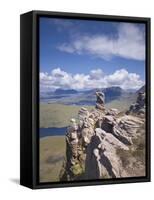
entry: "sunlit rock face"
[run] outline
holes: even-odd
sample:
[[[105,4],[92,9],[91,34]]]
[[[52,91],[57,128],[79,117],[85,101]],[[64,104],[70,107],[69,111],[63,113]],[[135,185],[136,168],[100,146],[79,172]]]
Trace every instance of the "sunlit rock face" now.
[[[79,110],[77,119],[71,119],[69,127],[67,128],[66,137],[66,157],[60,177],[61,180],[68,180],[66,181],[75,180],[98,179],[112,178],[125,177],[129,177],[131,172],[131,163],[128,162],[128,166],[126,168],[124,161],[124,156],[129,155],[132,160],[131,153],[133,154],[135,147],[132,141],[140,136],[139,129],[144,125],[144,119],[137,116],[130,115],[133,112],[140,112],[143,108],[145,111],[145,94],[139,94],[136,103],[134,107],[131,105],[129,110],[126,114],[120,115],[118,110],[113,108],[111,109],[105,109],[105,96],[102,92],[96,91],[96,104],[95,108],[90,111],[86,108],[83,107]],[[135,160],[131,162],[137,162]]]

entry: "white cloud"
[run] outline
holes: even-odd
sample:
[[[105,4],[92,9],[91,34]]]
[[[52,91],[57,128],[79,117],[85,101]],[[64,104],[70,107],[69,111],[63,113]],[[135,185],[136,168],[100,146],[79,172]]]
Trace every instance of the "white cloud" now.
[[[104,74],[102,70],[100,69],[94,69],[96,70],[91,70],[90,74],[90,78],[95,80],[100,79],[104,76]]]
[[[106,35],[102,34],[102,35],[85,36],[81,36],[73,40],[72,40],[68,43],[64,43],[58,46],[57,48],[62,51],[69,53],[86,54],[90,54],[100,58],[109,60],[115,56],[117,56],[130,59],[141,60],[145,60],[145,34],[144,29],[142,29],[135,25],[130,23],[120,23],[122,24],[118,26],[117,35],[111,36],[113,37]]]
[[[96,69],[89,72],[89,74],[74,74],[68,73],[64,71],[60,68],[56,68],[51,71],[51,73],[47,73],[41,72],[40,75],[40,85],[41,91],[54,90],[59,88],[68,89],[73,89],[80,90],[84,89],[101,88],[109,87],[114,86],[119,86],[124,89],[137,89],[141,87],[144,83],[141,79],[139,75],[135,73],[130,73],[125,69],[116,70],[113,74],[105,75],[101,69]]]

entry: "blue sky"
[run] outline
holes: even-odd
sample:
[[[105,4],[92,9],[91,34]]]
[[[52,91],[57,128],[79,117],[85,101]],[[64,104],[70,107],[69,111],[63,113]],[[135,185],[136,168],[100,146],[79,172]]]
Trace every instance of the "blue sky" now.
[[[136,89],[143,85],[145,80],[145,29],[144,24],[110,22],[94,21],[84,20],[45,18],[41,17],[40,21],[40,82],[42,90],[53,90],[59,88],[66,88],[83,89],[87,89],[98,86],[98,87],[109,86],[117,86],[121,85],[125,89]],[[93,86],[92,82],[97,82]],[[127,79],[123,85],[123,81]],[[60,84],[57,83],[59,79]],[[94,74],[96,75],[94,80]]]

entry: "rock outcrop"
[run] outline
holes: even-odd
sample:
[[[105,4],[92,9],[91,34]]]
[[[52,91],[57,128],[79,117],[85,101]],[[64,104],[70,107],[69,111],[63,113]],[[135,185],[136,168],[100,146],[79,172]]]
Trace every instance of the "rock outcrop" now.
[[[99,128],[95,128],[95,135],[92,137],[91,142],[87,148],[87,153],[85,169],[86,174],[85,175],[87,179],[97,179],[105,177],[105,178],[109,177],[113,178],[117,177],[121,177],[122,173],[123,172],[124,172],[120,158],[117,156],[116,151],[117,148],[122,148],[120,149],[128,150],[129,148],[110,133],[108,133]]]
[[[96,109],[105,110],[104,103],[105,105],[105,97],[103,92],[97,91],[96,94],[97,99],[96,102]]]
[[[134,114],[144,116],[145,114],[145,92],[139,92],[137,98],[136,103],[132,104],[129,109],[126,113],[127,114]]]
[[[79,110],[77,119],[71,119],[70,125],[67,129],[66,136],[66,160],[63,167],[63,171],[60,178],[62,180],[96,179],[105,178],[109,178],[124,177],[129,176],[123,165],[122,160],[119,153],[117,152],[121,151],[125,152],[130,151],[131,147],[133,143],[132,139],[137,137],[137,133],[139,128],[144,124],[143,119],[131,115],[127,115],[133,112],[138,112],[145,108],[145,94],[139,94],[137,101],[133,108],[131,106],[129,111],[127,114],[120,117],[118,116],[119,112],[117,109],[105,109],[105,97],[102,92],[96,91],[96,104],[95,108],[90,111],[83,107]]]

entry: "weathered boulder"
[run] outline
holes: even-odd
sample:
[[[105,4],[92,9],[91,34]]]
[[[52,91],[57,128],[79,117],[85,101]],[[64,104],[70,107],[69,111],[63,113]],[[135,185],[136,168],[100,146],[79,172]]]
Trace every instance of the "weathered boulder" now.
[[[63,176],[67,177],[68,181],[69,179],[70,181],[73,176],[72,167],[73,166],[78,162],[79,150],[80,146],[79,145],[79,134],[78,130],[79,126],[77,124],[75,119],[71,119],[70,121],[70,125],[67,129],[66,134],[66,159],[65,174]]]
[[[84,119],[89,117],[89,110],[88,112],[87,108],[81,107],[81,108],[78,113],[78,115],[79,119],[83,119],[84,121]]]
[[[118,139],[122,142],[127,145],[131,145],[132,144],[132,140],[130,136],[128,134],[124,129],[120,128],[118,124],[115,124],[117,125],[113,127],[113,131],[112,134]]]
[[[103,130],[114,135],[114,136],[125,144],[129,145],[133,144],[132,143],[131,139],[125,130],[120,127],[116,119],[115,118],[115,117],[108,115],[107,115],[102,119],[104,119],[101,127],[102,129]]]
[[[137,136],[137,132],[138,130],[144,122],[145,121],[140,118],[130,115],[124,115],[124,116],[120,118],[117,120],[118,122],[119,127],[127,132],[127,134],[131,137],[135,137]]]
[[[86,146],[90,143],[91,139],[91,138],[94,134],[94,126],[95,124],[93,119],[92,118],[88,118],[87,120],[86,118],[84,122],[83,120],[83,125],[81,130],[81,134],[82,142],[83,146]]]
[[[110,115],[115,116],[119,114],[119,113],[118,109],[113,108],[108,110],[107,109],[106,115]]]
[[[126,114],[134,114],[142,116],[146,115],[145,114],[145,92],[139,92],[138,95],[136,102],[137,103],[133,103],[130,107],[128,111],[127,110]]]
[[[103,110],[104,112],[105,108],[104,106],[105,102],[105,96],[103,92],[99,91],[97,91],[96,94],[97,99],[96,102],[96,109]]]
[[[91,142],[88,146],[86,156],[87,154],[86,161],[85,170],[86,174],[85,175],[87,179],[91,179],[110,178],[121,177],[122,171],[124,171],[121,161],[119,157],[116,153],[116,150],[119,148],[126,150],[130,149],[129,148],[110,133],[108,133],[103,130],[99,128],[95,128],[95,134],[92,138]]]

